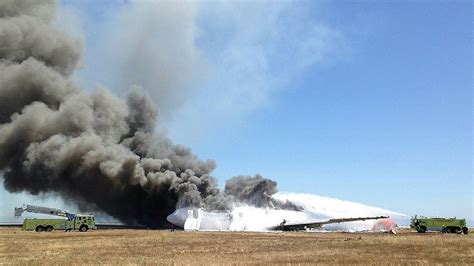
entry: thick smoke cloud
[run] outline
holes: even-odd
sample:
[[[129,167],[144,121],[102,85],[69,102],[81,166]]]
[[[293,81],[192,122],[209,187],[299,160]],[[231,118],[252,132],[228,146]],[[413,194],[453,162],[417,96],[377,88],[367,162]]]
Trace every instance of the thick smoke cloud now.
[[[230,179],[226,182],[224,193],[228,202],[237,202],[259,207],[269,207],[281,209],[301,210],[300,207],[288,201],[282,202],[273,198],[272,195],[279,191],[277,189],[277,184],[274,180],[267,179],[258,174],[253,177],[247,176],[237,176]]]
[[[101,41],[101,47],[110,72],[114,74],[113,83],[118,90],[127,89],[130,84],[139,84],[143,86],[160,108],[163,118],[169,118],[185,103],[188,98],[182,95],[188,95],[192,90],[193,85],[205,76],[206,60],[202,57],[201,52],[196,43],[199,33],[196,27],[196,14],[198,10],[198,3],[193,1],[180,2],[172,1],[135,1],[131,0],[124,4],[113,18],[113,22],[104,31]]]
[[[289,207],[270,198],[276,191],[276,182],[260,177],[237,177],[227,182],[225,193],[220,193],[215,180],[210,174],[216,166],[215,161],[198,159],[189,148],[174,144],[167,136],[153,131],[158,117],[158,109],[139,87],[132,88],[126,101],[113,96],[105,89],[100,88],[92,92],[83,91],[69,78],[80,60],[81,44],[49,26],[56,7],[54,1],[13,0],[0,2],[0,173],[4,179],[4,185],[9,192],[25,191],[35,195],[48,192],[56,193],[88,210],[100,210],[126,223],[153,226],[165,226],[165,217],[177,207],[190,205],[221,209],[229,208],[230,204],[235,201],[262,206]]]

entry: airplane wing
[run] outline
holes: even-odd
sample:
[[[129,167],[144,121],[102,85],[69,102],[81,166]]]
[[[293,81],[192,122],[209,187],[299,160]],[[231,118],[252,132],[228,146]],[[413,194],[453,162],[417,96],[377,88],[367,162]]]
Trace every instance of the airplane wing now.
[[[294,231],[299,230],[304,230],[308,228],[318,228],[326,224],[330,224],[346,222],[358,221],[373,220],[380,219],[389,218],[389,216],[373,216],[371,217],[363,217],[341,218],[337,218],[325,220],[311,221],[299,223],[288,223],[284,220],[279,225],[268,228],[271,230]]]

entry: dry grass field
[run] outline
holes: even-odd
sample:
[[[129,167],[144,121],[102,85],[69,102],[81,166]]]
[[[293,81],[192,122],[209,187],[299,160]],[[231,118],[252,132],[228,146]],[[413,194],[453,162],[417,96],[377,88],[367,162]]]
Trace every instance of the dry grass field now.
[[[316,263],[341,264],[402,264],[406,263],[427,264],[441,263],[474,265],[474,234],[464,235],[434,233],[422,234],[403,232],[396,235],[365,233],[334,233],[280,232],[257,233],[207,232],[164,231],[156,230],[98,230],[85,233],[73,232],[67,233],[63,232],[41,233],[22,231],[18,228],[0,228],[0,264],[97,264],[101,263],[112,264],[230,264],[312,264]]]

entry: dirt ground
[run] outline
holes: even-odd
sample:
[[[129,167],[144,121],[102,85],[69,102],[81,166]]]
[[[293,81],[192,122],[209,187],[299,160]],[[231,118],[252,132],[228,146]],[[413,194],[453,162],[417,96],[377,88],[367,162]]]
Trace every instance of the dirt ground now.
[[[474,265],[474,234],[465,235],[434,233],[419,234],[411,232],[400,232],[396,235],[377,233],[341,233],[281,232],[256,233],[230,232],[197,232],[146,230],[97,230],[84,233],[74,232],[45,232],[39,233],[22,231],[18,228],[0,228],[0,264],[96,264],[100,263],[113,264],[141,264],[145,263],[176,264],[310,264],[318,263],[338,264],[394,264],[407,263],[428,264],[441,263]]]

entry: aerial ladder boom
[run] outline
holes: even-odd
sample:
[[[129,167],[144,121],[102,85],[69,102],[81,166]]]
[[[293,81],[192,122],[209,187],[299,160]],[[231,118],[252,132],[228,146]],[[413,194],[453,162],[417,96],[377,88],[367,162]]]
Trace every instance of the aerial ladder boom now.
[[[69,220],[74,220],[76,216],[76,214],[72,213],[67,210],[65,210],[57,208],[52,208],[40,206],[30,205],[26,204],[28,205],[24,205],[21,207],[15,208],[15,212],[14,216],[18,218],[19,217],[21,216],[23,212],[37,213],[44,214],[54,215],[56,216],[65,217]]]

